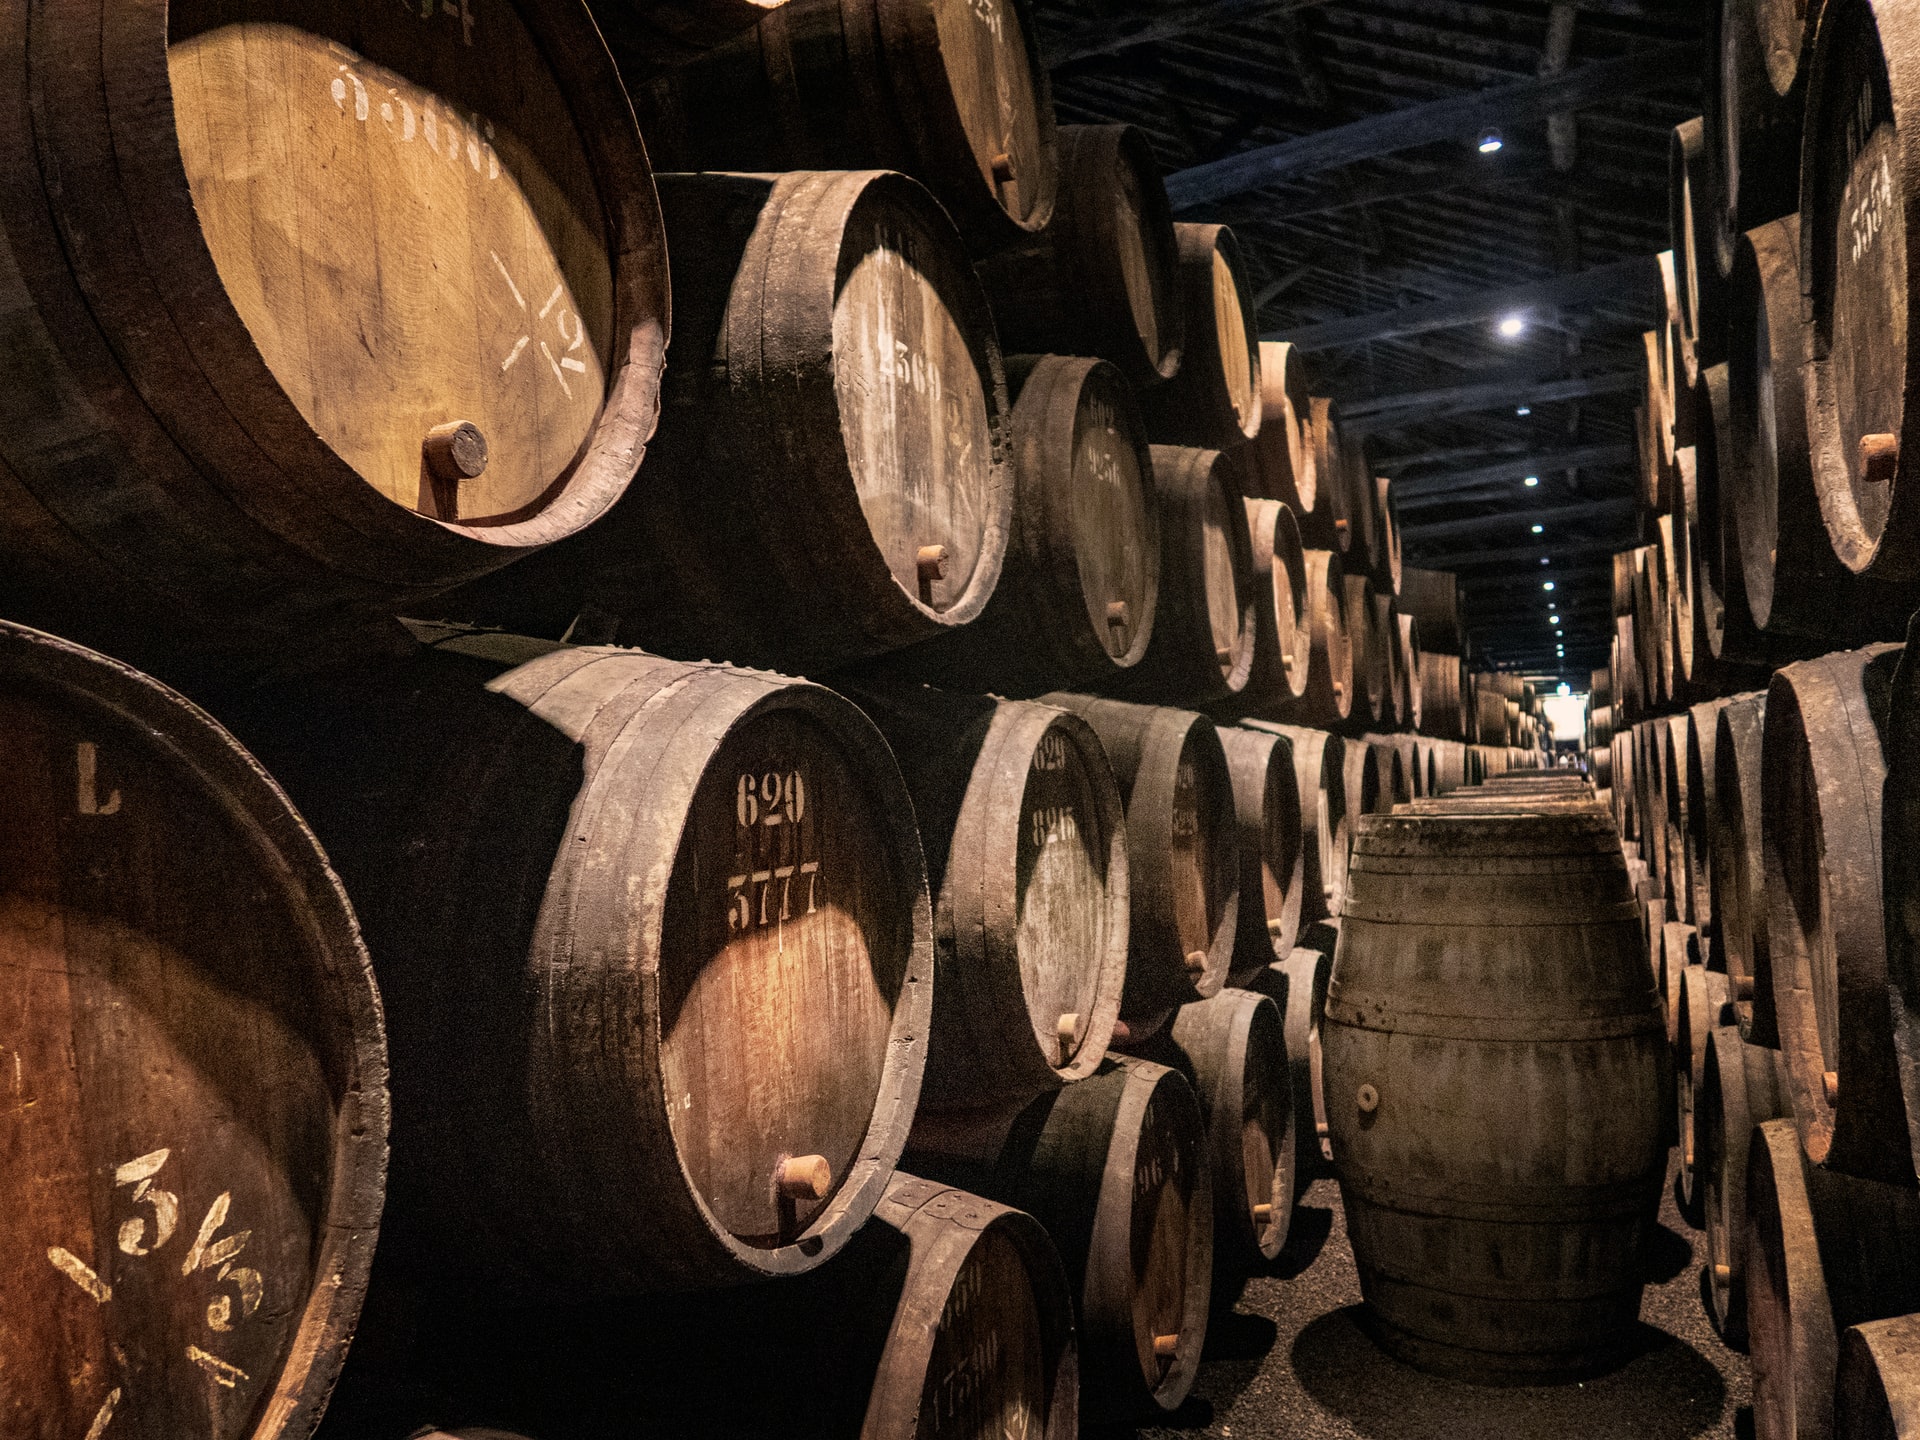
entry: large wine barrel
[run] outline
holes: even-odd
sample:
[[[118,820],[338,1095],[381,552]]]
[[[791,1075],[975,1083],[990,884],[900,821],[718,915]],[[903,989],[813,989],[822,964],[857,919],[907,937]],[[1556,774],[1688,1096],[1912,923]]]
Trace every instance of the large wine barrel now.
[[[385,1180],[388,1103],[382,1012],[352,911],[320,845],[280,789],[224,729],[172,691],[115,661],[46,635],[0,621],[0,738],[8,758],[7,800],[0,814],[0,1098],[7,1158],[0,1170],[1,1367],[7,1374],[7,1433],[38,1437],[129,1433],[203,1440],[290,1440],[310,1434],[341,1366],[365,1292]]]
[[[1098,737],[1079,716],[1048,706],[903,687],[850,691],[899,757],[922,840],[934,902],[936,993],[920,1104],[959,1107],[1032,1094],[1092,1073],[1104,1056],[1119,1010],[1129,951],[1127,841],[1120,793]]]
[[[1172,217],[1158,164],[1144,135],[1129,125],[1061,126],[1058,132],[1059,190],[1052,216],[1045,227],[978,263],[1005,345],[1012,351],[1098,357],[1111,361],[1134,384],[1148,386],[1171,377],[1181,366],[1186,320],[1178,289],[1179,258]]]
[[[1300,846],[1302,861],[1300,928],[1337,915],[1344,893],[1349,835],[1344,785],[1345,741],[1325,731],[1248,719],[1243,726],[1284,736],[1289,744],[1295,769],[1297,798],[1300,806]]]
[[[1307,688],[1294,709],[1301,722],[1324,728],[1342,727],[1351,715],[1354,685],[1353,653],[1346,609],[1345,578],[1338,553],[1323,549],[1307,549],[1302,553],[1306,577],[1307,615],[1311,647]]]
[[[1452,572],[1427,570],[1411,566],[1402,566],[1396,603],[1400,612],[1415,618],[1422,650],[1459,656],[1464,653],[1464,637],[1458,581]]]
[[[1885,842],[1882,847],[1887,989],[1898,1078],[1906,1109],[1912,1153],[1920,1156],[1920,1134],[1914,1130],[1920,1115],[1920,689],[1920,639],[1909,628],[1909,642],[1894,673],[1882,748],[1888,764],[1881,821]]]
[[[1695,1163],[1707,1252],[1707,1297],[1715,1320],[1730,1346],[1740,1347],[1746,1344],[1746,1186],[1750,1142],[1755,1126],[1785,1113],[1777,1052],[1743,1041],[1736,1026],[1715,1027],[1708,1038],[1703,1076],[1694,1107]]]
[[[1303,430],[1303,444],[1310,446],[1316,481],[1316,503],[1311,512],[1300,515],[1305,541],[1313,547],[1330,549],[1344,555],[1355,540],[1355,518],[1349,510],[1353,499],[1343,479],[1346,465],[1339,428],[1332,414],[1333,400],[1322,396],[1310,396],[1307,423]]]
[[[639,80],[686,63],[751,29],[786,0],[593,0],[594,17],[629,81]]]
[[[7,31],[13,100],[0,123],[5,384],[0,386],[1,605],[5,611],[142,657],[193,649],[255,656],[287,631],[378,610],[484,572],[587,525],[624,491],[653,427],[669,316],[663,240],[648,164],[612,64],[583,5],[564,3],[429,13],[393,5],[363,17],[314,3],[276,8],[268,19],[237,3],[128,15],[60,15]]]
[[[1254,309],[1239,245],[1232,231],[1224,225],[1176,223],[1179,260],[1179,302],[1184,313],[1184,351],[1177,375],[1142,396],[1150,434],[1160,444],[1226,449],[1245,443],[1258,433],[1263,419],[1259,340]]]
[[[1912,1314],[1852,1326],[1841,1335],[1835,1390],[1834,1430],[1837,1440],[1909,1440],[1920,1435],[1920,1315]]]
[[[1697,963],[1688,965],[1679,973],[1674,1062],[1677,1113],[1679,1201],[1697,1222],[1702,1208],[1702,1190],[1700,1178],[1699,1097],[1705,1082],[1709,1038],[1729,1017],[1727,1011],[1728,984],[1724,974]]]
[[[1272,731],[1226,726],[1218,731],[1232,777],[1240,864],[1238,923],[1230,974],[1231,982],[1243,985],[1293,949],[1301,927],[1305,870],[1302,801],[1290,740]]]
[[[1249,681],[1256,649],[1258,605],[1248,527],[1234,472],[1217,451],[1155,445],[1150,447],[1153,484],[1160,512],[1159,592],[1151,636],[1137,666],[1108,675],[1105,688],[1142,700],[1196,705],[1241,694]]]
[[[1709,819],[1709,848],[1716,929],[1716,957],[1728,975],[1731,1001],[1743,1036],[1760,1045],[1778,1044],[1774,1017],[1761,834],[1761,751],[1766,702],[1764,693],[1752,693],[1732,698],[1717,717],[1714,765],[1716,776]]]
[[[1118,1061],[1093,1077],[1043,1097],[1013,1116],[934,1116],[915,1124],[911,1164],[1024,1210],[1040,1221],[1061,1251],[1075,1303],[1080,1351],[1082,1416],[1089,1423],[1115,1423],[1178,1407],[1192,1386],[1205,1336],[1211,1285],[1213,1203],[1203,1121],[1192,1089],[1176,1070],[1144,1061]]]
[[[1021,356],[1007,367],[1018,392],[1011,423],[1012,514],[1000,579],[978,616],[969,624],[944,627],[932,640],[878,660],[874,668],[964,690],[1029,696],[1071,684],[1096,684],[1141,662],[1153,632],[1160,589],[1161,521],[1150,456],[1131,391],[1117,370],[1103,361],[1065,356]]]
[[[634,102],[657,166],[678,171],[776,171],[880,168],[910,174],[932,189],[972,242],[988,249],[1045,226],[1055,208],[1059,182],[1053,105],[1023,0],[981,7],[962,0],[787,0],[746,35],[665,76],[632,86]]]
[[[1416,814],[1368,817],[1355,840],[1350,883],[1322,1032],[1331,1138],[1369,1320],[1382,1345],[1411,1364],[1467,1377],[1517,1379],[1587,1372],[1616,1361],[1632,1346],[1642,1281],[1641,1259],[1664,1179],[1660,1018],[1635,937],[1635,914],[1613,825],[1592,803],[1565,812],[1447,813],[1452,800],[1419,802]]]
[[[1357,728],[1372,728],[1380,722],[1385,701],[1385,637],[1378,631],[1374,586],[1368,575],[1349,572],[1343,576],[1346,603],[1345,612],[1351,656],[1353,701],[1350,717]]]
[[[1143,1038],[1164,1023],[1176,1006],[1217,993],[1227,978],[1237,939],[1240,907],[1238,826],[1233,782],[1216,726],[1197,713],[1057,692],[1044,700],[1078,714],[1094,729],[1107,753],[1125,802],[1130,922],[1129,958],[1121,1014],[1134,1034]]]
[[[1720,216],[1710,172],[1704,119],[1696,116],[1673,128],[1669,148],[1669,236],[1675,260],[1684,366],[1697,377],[1706,367],[1722,362],[1725,348],[1724,278],[1715,261],[1714,235]]]
[[[1762,844],[1776,1020],[1794,1114],[1811,1161],[1850,1173],[1912,1185],[1914,1165],[1889,1005],[1887,955],[1882,918],[1881,802],[1886,770],[1880,734],[1887,722],[1887,692],[1901,647],[1878,645],[1786,666],[1776,673],[1769,688],[1762,754]]]
[[[1283,1018],[1285,1050],[1294,1108],[1293,1128],[1295,1143],[1294,1181],[1297,1195],[1328,1170],[1322,1147],[1327,1130],[1320,1029],[1331,968],[1331,955],[1320,949],[1299,947],[1260,977],[1254,988],[1274,1001]]]
[[[1718,775],[1715,759],[1719,712],[1732,702],[1728,699],[1718,699],[1690,706],[1685,727],[1684,764],[1688,802],[1685,821],[1684,843],[1695,923],[1707,934],[1717,937],[1717,918],[1713,907],[1712,818],[1716,805],[1715,787]]]
[[[621,651],[423,628],[436,642],[417,656],[230,698],[234,721],[302,803],[357,899],[393,1031],[394,1164],[383,1252],[397,1271],[441,1287],[541,1298],[704,1286],[801,1272],[829,1259],[863,1223],[886,1188],[920,1092],[934,983],[931,910],[912,804],[884,739],[851,703],[810,683]]]
[[[1244,502],[1250,539],[1255,617],[1255,636],[1252,662],[1245,688],[1221,709],[1247,714],[1285,713],[1306,693],[1312,661],[1312,626],[1305,557],[1293,512],[1281,501],[1248,499]]]
[[[1257,494],[1282,502],[1297,515],[1311,515],[1318,502],[1318,482],[1310,423],[1310,405],[1303,357],[1295,346],[1283,341],[1262,341],[1259,348],[1262,407],[1261,427],[1250,448],[1250,466],[1257,479]]]
[[[1805,107],[1803,54],[1808,30],[1808,0],[1759,0],[1755,3],[1721,3],[1710,7],[1706,107],[1708,171],[1718,211],[1713,224],[1714,254],[1722,275],[1733,266],[1739,235],[1794,210],[1797,204],[1802,120]]]

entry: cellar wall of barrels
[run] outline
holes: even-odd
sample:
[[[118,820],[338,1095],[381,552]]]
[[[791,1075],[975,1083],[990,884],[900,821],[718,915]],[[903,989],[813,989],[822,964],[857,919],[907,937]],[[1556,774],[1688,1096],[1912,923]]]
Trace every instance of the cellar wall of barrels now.
[[[0,0],[15,79],[0,126],[0,1436],[7,1440],[885,1440],[1448,1434],[1920,1438],[1920,664],[1920,462],[1905,460],[1915,22],[1898,0],[1392,0],[1162,6],[1071,0],[213,0],[86,11]]]

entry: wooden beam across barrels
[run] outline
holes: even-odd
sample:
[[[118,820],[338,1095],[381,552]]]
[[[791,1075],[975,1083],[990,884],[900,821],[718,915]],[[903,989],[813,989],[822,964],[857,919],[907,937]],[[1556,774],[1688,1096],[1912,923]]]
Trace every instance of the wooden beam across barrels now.
[[[588,525],[624,492],[653,427],[669,319],[663,235],[646,157],[609,57],[582,4],[499,4],[483,15],[390,7],[373,17],[319,0],[261,19],[239,3],[133,16],[56,18],[7,40],[21,100],[0,123],[0,178],[14,197],[0,226],[8,300],[0,406],[0,500],[10,517],[0,541],[0,607],[140,660],[242,663],[274,659],[288,630],[363,624],[411,598],[483,573]],[[62,122],[29,126],[29,86]]]
[[[1300,929],[1305,869],[1301,821],[1302,803],[1290,743],[1282,734],[1224,725],[1218,731],[1232,776],[1240,862],[1239,919],[1229,977],[1231,983],[1243,986],[1292,950]]]
[[[663,177],[661,194],[671,248],[681,357],[664,396],[665,423],[646,484],[570,545],[433,603],[434,615],[574,641],[639,645],[661,654],[813,673],[929,639],[980,614],[1000,577],[1012,505],[1004,366],[985,301],[949,219],[923,187],[898,174],[864,171]]]
[[[388,1009],[399,1125],[384,1250],[396,1274],[442,1291],[540,1299],[694,1288],[799,1273],[826,1261],[872,1213],[899,1156],[921,1086],[934,986],[932,916],[912,804],[885,740],[850,702],[807,682],[620,651],[421,626],[429,645],[383,669],[364,666],[225,699],[230,714],[301,800],[357,899]]]
[[[916,687],[863,687],[848,692],[880,729],[899,758],[920,831],[933,895],[938,986],[920,1103],[924,1107],[966,1108],[1004,1098],[1022,1099],[1089,1074],[1101,1063],[1118,1019],[1128,960],[1129,883],[1126,830],[1121,795],[1097,734],[1077,715],[1051,706],[962,695]]]
[[[1184,312],[1184,352],[1177,375],[1145,392],[1141,398],[1151,437],[1158,444],[1229,450],[1257,436],[1263,420],[1259,338],[1242,252],[1233,231],[1224,225],[1177,223],[1175,227],[1179,256],[1179,301]]]
[[[1204,1120],[1191,1087],[1177,1070],[1142,1060],[1114,1060],[1097,1075],[1044,1096],[1018,1111],[920,1117],[914,1127],[908,1163],[922,1173],[1018,1207],[1038,1219],[1059,1247],[1075,1302],[1080,1357],[1082,1421],[1088,1424],[1138,1422],[1180,1406],[1192,1387],[1207,1329],[1212,1272],[1213,1200]]]
[[[7,1158],[0,1171],[1,1352],[9,1432],[37,1436],[127,1434],[291,1440],[311,1433],[341,1367],[365,1295],[385,1184],[389,1110],[382,1010],[354,914],[321,846],[285,795],[231,735],[179,695],[119,662],[41,633],[0,621],[0,744],[8,757],[7,801],[0,811],[0,1116]]]
[[[1215,726],[1194,712],[1060,693],[1044,697],[1045,703],[1073,711],[1093,728],[1107,753],[1126,804],[1130,938],[1128,968],[1120,1015],[1133,1037],[1144,1038],[1165,1024],[1179,1005],[1216,994],[1227,979],[1238,934],[1240,857],[1232,776]]]
[[[1161,583],[1162,519],[1150,453],[1132,392],[1113,365],[1086,357],[1013,356],[1007,368],[1016,397],[1011,424],[1012,515],[1000,579],[977,618],[967,624],[945,628],[931,640],[873,662],[872,672],[915,678],[954,689],[1027,697],[1069,685],[1099,686],[1141,664],[1155,628]]]
[[[1158,165],[1144,134],[1128,125],[1062,126],[1058,131],[1059,195],[1048,225],[977,263],[1005,345],[1009,351],[1099,357],[1110,361],[1135,385],[1150,386],[1173,377],[1181,368],[1187,318],[1180,288],[1179,248]]]
[[[788,0],[742,37],[662,76],[634,77],[633,102],[658,167],[679,171],[895,170],[914,177],[932,189],[972,243],[988,250],[1045,227],[1055,207],[1059,186],[1053,105],[1024,0],[979,7],[962,0]]]
[[[1706,1239],[1706,1294],[1713,1317],[1730,1346],[1746,1345],[1746,1191],[1750,1142],[1756,1126],[1786,1113],[1779,1052],[1743,1040],[1736,1025],[1714,1027],[1708,1038],[1702,1080],[1694,1107],[1696,1182]]]

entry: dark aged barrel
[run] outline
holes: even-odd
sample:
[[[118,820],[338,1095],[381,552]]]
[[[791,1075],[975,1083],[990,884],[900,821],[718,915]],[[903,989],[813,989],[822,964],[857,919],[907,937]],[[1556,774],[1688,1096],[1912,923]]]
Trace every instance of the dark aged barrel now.
[[[1232,777],[1240,862],[1238,925],[1229,977],[1241,985],[1292,950],[1300,929],[1305,871],[1301,797],[1289,739],[1270,731],[1223,726],[1218,731]]]
[[[1718,936],[1717,955],[1728,975],[1732,1002],[1742,1035],[1758,1045],[1777,1045],[1762,847],[1761,757],[1766,701],[1764,692],[1735,697],[1720,714],[1715,749],[1716,780],[1710,826],[1710,848]]]
[[[1673,128],[1669,148],[1669,234],[1675,262],[1684,358],[1695,374],[1725,359],[1724,277],[1716,265],[1714,247],[1716,195],[1710,182],[1704,119],[1696,116]]]
[[[1250,540],[1255,618],[1255,637],[1252,663],[1245,688],[1221,709],[1241,713],[1283,713],[1306,693],[1312,658],[1312,632],[1305,557],[1293,511],[1279,501],[1247,499],[1244,503]]]
[[[1835,1433],[1839,1440],[1909,1440],[1920,1435],[1920,1315],[1910,1314],[1853,1326],[1841,1336],[1835,1399]]]
[[[1344,574],[1345,612],[1351,657],[1353,700],[1351,716],[1357,726],[1370,728],[1379,722],[1384,698],[1383,636],[1377,633],[1373,583],[1368,576],[1350,572]]]
[[[1713,1028],[1707,1043],[1703,1076],[1694,1109],[1696,1183],[1706,1236],[1708,1299],[1715,1320],[1730,1346],[1741,1347],[1746,1343],[1745,1218],[1749,1143],[1755,1126],[1785,1113],[1777,1052],[1743,1041],[1736,1026]]]
[[[1329,732],[1250,719],[1241,723],[1247,728],[1284,736],[1289,743],[1296,775],[1296,793],[1300,808],[1300,848],[1302,861],[1300,927],[1338,914],[1344,886],[1349,835],[1344,786],[1345,741]]]
[[[1151,636],[1137,666],[1108,675],[1104,687],[1137,699],[1199,704],[1241,694],[1253,668],[1257,636],[1255,577],[1244,507],[1232,470],[1217,451],[1155,445],[1151,449],[1152,480],[1158,503],[1160,528],[1159,592]]]
[[[1313,442],[1309,432],[1310,406],[1303,357],[1290,342],[1262,341],[1259,348],[1262,403],[1262,425],[1249,450],[1250,466],[1257,479],[1257,490],[1252,492],[1287,505],[1296,515],[1310,515],[1318,502],[1318,485]]]
[[[1450,801],[1419,802],[1428,814],[1368,817],[1357,838],[1323,1031],[1328,1119],[1367,1312],[1383,1345],[1408,1362],[1454,1375],[1535,1382],[1611,1364],[1631,1346],[1642,1283],[1641,1258],[1663,1181],[1660,1020],[1640,955],[1617,835],[1597,807],[1562,813],[1446,814]]]
[[[1897,1070],[1914,1154],[1920,1155],[1920,1135],[1914,1128],[1920,1116],[1920,649],[1910,626],[1908,644],[1894,673],[1883,750],[1888,762],[1882,822],[1886,843],[1882,846],[1887,986]]]
[[[1128,948],[1128,871],[1122,801],[1098,737],[1079,716],[1048,706],[905,687],[865,687],[849,693],[878,726],[900,761],[922,840],[934,902],[936,990],[921,1105],[965,1107],[1004,1097],[1020,1098],[1088,1074],[1100,1063],[1119,1012]]]
[[[9,197],[0,226],[0,354],[0,502],[11,515],[0,550],[4,610],[142,655],[184,647],[257,648],[291,624],[314,626],[348,606],[384,607],[479,574],[586,526],[623,492],[654,425],[668,314],[664,248],[648,165],[612,65],[583,6],[500,3],[428,14],[396,5],[362,17],[315,3],[263,12],[219,0],[190,10],[55,16],[7,31],[11,102],[0,122],[0,182]],[[30,119],[29,94],[61,122]]]
[[[786,0],[595,0],[591,7],[596,21],[630,80],[645,77],[686,63],[751,29]]]
[[[1178,246],[1159,166],[1145,137],[1130,125],[1062,126],[1058,131],[1059,191],[1052,217],[1045,227],[980,262],[978,267],[1007,348],[1016,351],[1101,357],[1115,364],[1133,384],[1148,386],[1169,378],[1180,369],[1186,322],[1178,287]]]
[[[1861,1322],[1898,1316],[1920,1308],[1920,1255],[1911,1242],[1920,1229],[1920,1199],[1912,1189],[1845,1175],[1807,1164],[1792,1121],[1781,1119],[1758,1125],[1751,1145],[1747,1191],[1747,1296],[1755,1429],[1758,1440],[1831,1436],[1839,1333]]]
[[[1329,1172],[1322,1147],[1328,1129],[1323,1081],[1321,1026],[1332,958],[1325,950],[1300,947],[1261,976],[1255,988],[1272,999],[1281,1010],[1294,1113],[1296,1193],[1303,1192],[1313,1180]]]
[[[1208,1160],[1212,1170],[1214,1260],[1221,1271],[1251,1267],[1278,1255],[1287,1240],[1296,1188],[1295,1110],[1283,1017],[1272,998],[1231,987],[1208,1000],[1183,1006],[1170,1029],[1169,1046],[1175,1064],[1193,1085],[1206,1124]]]
[[[1803,59],[1810,6],[1806,0],[1760,0],[1754,4],[1724,3],[1710,7],[1706,106],[1709,177],[1718,211],[1713,224],[1715,257],[1723,275],[1733,262],[1738,237],[1755,226],[1792,212],[1797,206],[1802,119],[1805,108]]]
[[[1308,422],[1303,432],[1303,443],[1311,446],[1316,482],[1317,502],[1310,514],[1302,514],[1303,533],[1309,545],[1328,548],[1344,555],[1355,540],[1355,517],[1349,512],[1352,498],[1343,479],[1345,463],[1338,425],[1333,416],[1331,399],[1313,395],[1309,400]]]
[[[1257,435],[1263,421],[1259,342],[1254,309],[1239,245],[1232,231],[1223,225],[1176,223],[1179,258],[1179,300],[1184,313],[1184,349],[1179,371],[1171,380],[1143,394],[1149,430],[1157,443],[1224,449],[1242,444]]]
[[[1080,1352],[1082,1416],[1089,1423],[1119,1423],[1178,1407],[1191,1387],[1204,1342],[1211,1285],[1213,1204],[1203,1120],[1192,1089],[1177,1071],[1145,1061],[1127,1060],[1034,1102],[1015,1116],[918,1122],[914,1130],[912,1164],[1032,1213],[1058,1245],[1074,1295]]]
[[[972,241],[990,246],[1045,227],[1055,207],[1059,182],[1052,101],[1023,0],[788,0],[746,35],[665,76],[634,86],[634,104],[658,167],[684,171],[788,171],[806,169],[888,169],[910,174],[932,189]]]
[[[662,180],[682,357],[665,390],[666,423],[647,483],[574,544],[435,604],[434,613],[581,641],[630,644],[672,656],[814,671],[927,640],[980,614],[1002,570],[1012,501],[1004,367],[984,299],[948,219],[924,189],[898,174],[871,172],[677,176]]]
[[[1402,566],[1400,588],[1395,598],[1400,612],[1415,618],[1422,650],[1457,655],[1463,653],[1464,631],[1462,625],[1458,583],[1454,573]]]
[[[1067,684],[1096,684],[1141,662],[1153,630],[1160,587],[1161,521],[1149,452],[1132,393],[1119,373],[1104,361],[1059,356],[1021,356],[1008,363],[1017,392],[1011,423],[1012,514],[1003,567],[996,588],[973,623],[944,629],[929,642],[884,659],[875,667],[959,689],[1018,695],[1034,695]]]
[[[1699,1097],[1705,1082],[1709,1037],[1726,1020],[1728,988],[1725,973],[1710,970],[1703,964],[1688,964],[1680,975],[1674,1070],[1677,1099],[1680,1199],[1695,1218],[1703,1208],[1700,1170]]]
[[[1351,715],[1354,684],[1353,656],[1347,618],[1344,575],[1338,554],[1321,548],[1303,551],[1311,649],[1307,688],[1295,710],[1302,722],[1321,727],[1342,726]]]
[[[1216,993],[1226,980],[1237,937],[1240,904],[1238,832],[1233,783],[1216,727],[1196,713],[1058,692],[1043,698],[1080,716],[1092,727],[1105,749],[1125,802],[1130,920],[1129,958],[1121,1015],[1136,1036],[1149,1034],[1180,1004]]]
[[[8,1297],[0,1328],[9,1433],[42,1437],[133,1433],[210,1439],[306,1437],[324,1408],[361,1310],[382,1202],[389,1117],[382,1013],[352,910],[318,842],[279,788],[227,732],[175,693],[122,664],[52,637],[0,621],[0,733],[9,771],[0,819],[0,1106],[7,1159],[0,1167],[0,1282]]]
[[[1881,801],[1886,772],[1882,746],[1889,684],[1902,647],[1879,645],[1787,666],[1775,674],[1768,695],[1762,759],[1763,855],[1776,1020],[1794,1112],[1809,1156],[1817,1164],[1895,1183],[1913,1183],[1913,1160],[1889,1004],[1887,954],[1882,918]]]
[[[1684,836],[1692,907],[1697,926],[1717,938],[1717,918],[1713,907],[1712,862],[1712,817],[1716,803],[1715,788],[1718,776],[1714,752],[1718,734],[1718,715],[1731,701],[1722,698],[1697,704],[1689,708],[1684,762],[1688,803]]]
[[[397,1269],[438,1284],[534,1298],[694,1287],[796,1273],[825,1261],[862,1225],[891,1177],[920,1090],[933,989],[932,919],[912,805],[884,739],[850,702],[805,682],[606,649],[422,629],[438,641],[421,655],[231,700],[236,720],[304,805],[357,898],[394,1033],[395,1159],[383,1249]]]

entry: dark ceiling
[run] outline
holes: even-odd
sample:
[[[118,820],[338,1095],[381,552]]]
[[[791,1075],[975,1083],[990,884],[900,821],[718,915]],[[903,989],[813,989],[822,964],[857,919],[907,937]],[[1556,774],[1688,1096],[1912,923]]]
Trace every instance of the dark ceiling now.
[[[1459,572],[1475,642],[1485,662],[1571,676],[1607,663],[1611,552],[1640,540],[1632,496],[1632,440],[1644,331],[1662,310],[1652,254],[1668,247],[1667,180],[1671,128],[1700,111],[1702,5],[1661,0],[1465,3],[1449,0],[1161,0],[1033,0],[1061,123],[1131,123],[1147,134],[1162,162],[1180,219],[1230,221],[1244,245],[1264,335],[1308,344],[1316,391],[1336,397],[1348,432],[1363,432],[1374,471],[1392,476],[1408,560]],[[1541,587],[1551,576],[1565,637],[1555,640]],[[1503,144],[1483,155],[1477,142],[1491,125]],[[1518,337],[1499,334],[1499,319],[1523,316]]]

